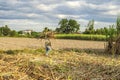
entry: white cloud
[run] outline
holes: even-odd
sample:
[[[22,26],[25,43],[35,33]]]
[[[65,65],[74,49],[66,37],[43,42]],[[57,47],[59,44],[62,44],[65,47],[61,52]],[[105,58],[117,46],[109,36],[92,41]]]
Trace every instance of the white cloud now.
[[[84,8],[85,7],[92,9],[100,10],[104,10],[104,12],[100,12],[100,14],[111,15],[111,16],[114,15],[115,16],[119,14],[120,12],[119,8],[120,6],[115,4],[111,2],[100,4],[87,3],[86,1],[69,1],[67,2],[66,3],[66,4],[68,7],[76,9],[76,10],[79,9],[79,10]]]
[[[63,18],[66,18],[66,15],[61,14],[59,14],[57,15],[56,16],[61,19]]]
[[[57,5],[51,5],[39,4],[40,5],[36,5],[36,9],[37,7],[39,10],[48,11],[52,11],[55,7],[56,9]]]
[[[78,9],[79,8],[87,7],[91,8],[95,8],[99,5],[91,4],[93,3],[88,3],[85,1],[70,1],[66,2],[66,5],[72,8]]]
[[[27,16],[30,17],[39,17],[40,15],[33,13],[28,13]]]
[[[103,13],[104,14],[114,16],[116,16],[120,14],[120,10],[110,10]]]
[[[76,8],[80,8],[88,4],[84,1],[67,1],[65,5],[69,6],[67,7]]]
[[[117,9],[118,7],[118,6],[110,4],[108,7],[108,9]]]
[[[100,13],[102,14],[114,16],[117,16],[120,12],[119,8],[120,6],[117,5],[110,2],[111,3],[107,3],[99,5],[95,5],[92,7],[91,5],[91,8],[94,8],[95,10],[95,8],[99,10],[103,10],[105,11]]]
[[[78,19],[82,17],[86,17],[88,15],[73,15],[61,14],[57,14],[56,17],[58,17],[60,19],[67,18]]]

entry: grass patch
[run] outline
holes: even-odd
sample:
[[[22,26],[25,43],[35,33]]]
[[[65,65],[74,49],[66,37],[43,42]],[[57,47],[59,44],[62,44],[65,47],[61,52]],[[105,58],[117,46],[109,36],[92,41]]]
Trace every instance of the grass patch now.
[[[14,50],[6,50],[8,51],[4,51],[4,53],[12,55],[12,54],[16,54],[18,52]]]
[[[29,49],[17,50],[7,50],[5,51],[1,50],[0,53],[5,53],[11,55],[18,54],[19,53],[23,53],[36,54],[40,54],[45,53],[45,50],[42,48],[38,48],[40,49]]]

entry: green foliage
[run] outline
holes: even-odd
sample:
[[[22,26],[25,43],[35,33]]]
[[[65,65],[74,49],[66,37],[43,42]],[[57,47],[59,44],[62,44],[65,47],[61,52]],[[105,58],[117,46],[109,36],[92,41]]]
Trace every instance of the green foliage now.
[[[65,33],[66,28],[68,25],[68,20],[67,19],[63,19],[59,22],[60,28],[59,29],[61,33]]]
[[[60,30],[61,32],[60,28],[56,28],[55,31],[57,33],[61,33]]]
[[[4,36],[17,37],[18,36],[18,32],[14,30],[12,30],[6,25],[2,27],[0,27],[0,36]]]
[[[113,42],[116,40],[116,36],[117,30],[113,27],[116,27],[114,25],[110,25],[108,30],[106,30],[106,37],[108,37],[108,41],[107,46],[105,51],[110,54],[114,54],[115,50],[115,47]]]
[[[7,54],[15,54],[15,51],[11,50],[8,50],[4,52]]]
[[[18,36],[18,33],[14,30],[13,29],[10,33],[10,36],[13,37]]]
[[[10,27],[9,29],[7,25],[5,25],[5,26],[0,28],[1,37],[2,36],[9,36],[11,29],[10,31]]]
[[[116,25],[117,30],[117,34],[120,34],[120,14],[117,18]]]
[[[79,29],[80,25],[81,24],[78,24],[76,20],[71,19],[67,20],[69,19],[63,19],[59,22],[60,28],[56,28],[56,32],[61,33],[68,33],[66,34],[70,33],[74,33],[78,32],[78,31],[80,28]]]
[[[112,39],[116,37],[113,36],[115,36],[117,31],[116,30],[114,27],[114,25],[110,25],[112,26],[109,26],[109,29],[107,35],[110,36],[108,37]]]
[[[45,33],[49,31],[53,31],[47,27],[46,26],[42,32]]]
[[[18,31],[18,34],[22,34],[24,32],[22,31]]]
[[[3,36],[2,29],[1,27],[0,30],[0,36]]]
[[[109,29],[105,27],[103,28],[97,29],[95,30],[95,34],[100,34],[105,35],[107,33],[105,31]]]
[[[106,36],[104,35],[96,35],[92,34],[94,35],[84,34],[57,34],[56,33],[55,38],[60,39],[71,39],[84,40],[92,40],[101,41],[105,41],[106,40]]]
[[[35,38],[39,37],[39,32],[35,32],[35,31],[31,33],[31,37]]]
[[[87,34],[94,34],[95,30],[94,29],[94,20],[93,20],[89,21],[89,22],[87,26],[87,28],[84,33]]]

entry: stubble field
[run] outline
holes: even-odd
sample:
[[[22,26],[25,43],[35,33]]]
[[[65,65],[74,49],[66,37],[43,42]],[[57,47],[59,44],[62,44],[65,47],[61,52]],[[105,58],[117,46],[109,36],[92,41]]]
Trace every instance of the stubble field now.
[[[120,78],[120,56],[114,57],[111,55],[106,55],[106,53],[104,53],[104,48],[105,42],[92,41],[72,40],[66,40],[60,39],[62,40],[56,39],[51,39],[53,49],[55,49],[50,52],[49,56],[45,56],[44,41],[44,40],[33,39],[27,38],[11,38],[5,37],[7,38],[0,38],[0,80],[119,80]]]

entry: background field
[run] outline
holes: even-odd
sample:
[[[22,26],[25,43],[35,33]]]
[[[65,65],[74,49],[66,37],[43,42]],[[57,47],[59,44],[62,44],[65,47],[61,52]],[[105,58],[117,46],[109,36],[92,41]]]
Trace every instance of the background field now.
[[[41,47],[44,47],[44,39],[40,40],[42,39],[28,38],[15,38],[5,37],[7,38],[3,37],[5,38],[0,38],[0,49],[2,50],[6,50],[13,49],[11,50],[16,49],[21,49],[28,48],[37,49]],[[70,40],[66,39],[68,40],[62,39],[51,39],[51,41],[53,49],[56,49],[54,50],[59,49],[71,48],[84,49],[104,49],[105,45],[106,42],[100,41],[92,41],[78,40]]]

